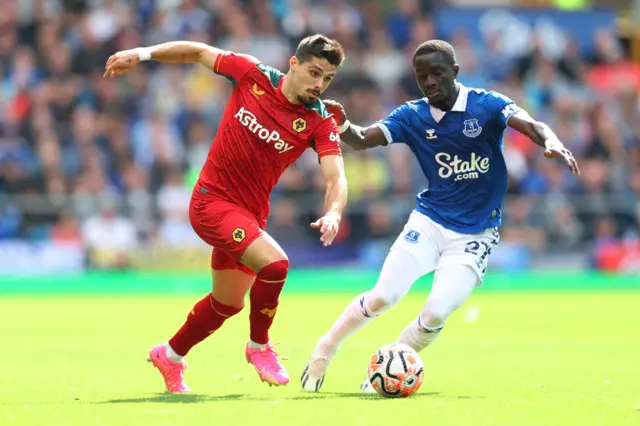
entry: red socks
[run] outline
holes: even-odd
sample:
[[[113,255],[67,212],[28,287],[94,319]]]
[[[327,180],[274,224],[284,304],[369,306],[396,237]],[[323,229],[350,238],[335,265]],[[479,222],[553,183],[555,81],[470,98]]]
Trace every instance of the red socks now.
[[[250,319],[250,339],[254,342],[260,344],[267,344],[269,341],[268,332],[273,322],[277,308],[280,294],[284,285],[288,272],[289,264],[289,260],[282,260],[268,265],[260,270],[250,292],[250,302],[251,306]]]
[[[268,265],[259,272],[250,293],[251,306],[250,319],[250,339],[259,344],[265,344],[269,342],[268,332],[272,324],[277,308],[280,294],[284,285],[288,272],[289,264],[288,260],[282,260]],[[185,356],[191,348],[220,328],[226,319],[238,313],[243,309],[224,305],[215,300],[211,292],[196,304],[188,316],[186,321],[174,336],[168,342],[172,349],[180,356]]]
[[[189,314],[185,323],[169,341],[169,345],[178,355],[185,356],[191,348],[206,338],[222,326],[226,319],[240,312],[243,308],[237,308],[221,304],[212,297],[214,296],[210,293],[196,304]]]

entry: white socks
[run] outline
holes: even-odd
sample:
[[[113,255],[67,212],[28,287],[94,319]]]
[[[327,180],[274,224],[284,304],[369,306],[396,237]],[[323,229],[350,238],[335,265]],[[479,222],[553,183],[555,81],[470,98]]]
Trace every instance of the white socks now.
[[[266,350],[267,346],[267,344],[260,344],[250,340],[249,343],[249,348],[255,349],[259,349],[263,351]]]
[[[432,288],[427,300],[418,318],[410,323],[401,333],[397,342],[405,344],[419,352],[432,343],[437,337],[442,329],[447,318],[466,301],[476,285],[478,277],[475,271],[467,265],[450,265],[436,271]]]
[[[336,321],[333,326],[318,343],[312,357],[324,357],[329,359],[334,356],[344,341],[350,336],[372,321],[377,316],[392,307],[406,295],[415,281],[426,272],[411,253],[403,249],[392,249],[386,259],[375,287],[372,291],[366,292],[353,299],[342,314]]]
[[[319,357],[331,359],[345,340],[354,333],[373,320],[374,317],[369,315],[364,305],[365,297],[368,293],[363,293],[351,301],[342,314],[336,321],[332,327],[319,341],[313,353],[312,357]]]
[[[184,357],[181,356],[174,351],[171,347],[168,342],[164,344],[166,351],[167,358],[171,361],[175,363],[179,363],[183,361]]]
[[[402,343],[408,345],[418,352],[423,350],[435,340],[444,326],[444,324],[437,327],[426,327],[421,324],[420,316],[417,320],[411,322],[402,332],[397,340],[397,343]]]
[[[178,363],[182,362],[184,358],[175,352],[168,342],[164,343],[167,357],[171,362]],[[250,340],[249,343],[249,348],[256,348],[261,350],[265,350],[267,346],[266,344],[259,344]]]

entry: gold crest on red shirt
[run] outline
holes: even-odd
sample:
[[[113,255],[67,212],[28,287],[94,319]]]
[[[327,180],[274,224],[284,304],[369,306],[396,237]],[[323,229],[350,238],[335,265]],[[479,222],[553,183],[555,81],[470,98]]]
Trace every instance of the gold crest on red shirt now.
[[[304,131],[307,127],[307,125],[306,120],[305,120],[301,118],[298,118],[293,121],[293,128],[296,132],[300,133]]]
[[[244,229],[240,228],[236,228],[233,232],[232,236],[234,241],[236,242],[240,242],[244,240],[246,236],[246,233]]]

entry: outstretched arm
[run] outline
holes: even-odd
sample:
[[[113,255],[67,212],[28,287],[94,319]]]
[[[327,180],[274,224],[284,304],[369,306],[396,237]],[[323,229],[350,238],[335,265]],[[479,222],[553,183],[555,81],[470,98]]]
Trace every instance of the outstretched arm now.
[[[508,118],[507,125],[512,128],[528,137],[536,144],[545,149],[544,155],[548,158],[562,158],[568,166],[573,174],[579,175],[580,171],[577,163],[571,152],[567,150],[549,126],[532,118],[526,111],[521,110]]]
[[[337,102],[330,100],[324,100],[323,102],[328,110],[334,117],[340,133],[340,139],[348,145],[357,150],[362,150],[379,146],[387,145],[387,141],[381,128],[375,125],[364,128],[353,124],[348,121],[343,106]]]
[[[127,74],[141,61],[150,60],[175,63],[199,63],[212,70],[219,56],[226,53],[222,50],[202,43],[185,41],[176,41],[161,44],[149,47],[142,47],[118,52],[111,56],[106,63],[104,77],[115,77]]]
[[[326,182],[325,205],[325,213],[323,217],[310,225],[313,228],[319,229],[322,235],[321,240],[325,247],[331,245],[339,229],[343,211],[346,205],[348,195],[347,182],[345,175],[343,159],[341,155],[327,155],[320,159],[322,173]]]

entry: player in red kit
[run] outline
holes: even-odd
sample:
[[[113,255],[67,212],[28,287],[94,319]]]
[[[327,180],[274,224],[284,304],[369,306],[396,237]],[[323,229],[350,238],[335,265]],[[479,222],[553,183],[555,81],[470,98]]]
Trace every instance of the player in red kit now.
[[[347,188],[337,126],[319,98],[329,85],[345,55],[339,43],[320,34],[302,39],[290,63],[290,69],[286,75],[250,56],[223,51],[205,44],[179,41],[119,52],[110,57],[106,65],[105,78],[128,74],[140,61],[149,60],[182,63],[198,63],[229,79],[234,87],[198,181],[194,188],[190,205],[190,219],[195,232],[212,247],[213,288],[211,293],[198,302],[188,314],[186,322],[168,342],[154,347],[148,359],[160,370],[169,392],[189,392],[182,377],[186,366],[183,358],[190,349],[220,328],[225,320],[242,310],[246,293],[250,290],[250,339],[246,347],[246,358],[255,368],[262,380],[274,385],[283,385],[289,382],[289,378],[269,340],[268,333],[277,309],[279,296],[287,277],[289,262],[283,250],[265,231],[271,193],[285,169],[297,160],[306,149],[313,148],[318,154],[323,175],[326,181],[325,215],[310,226],[319,229],[324,247],[329,246],[336,236],[347,197]]]

